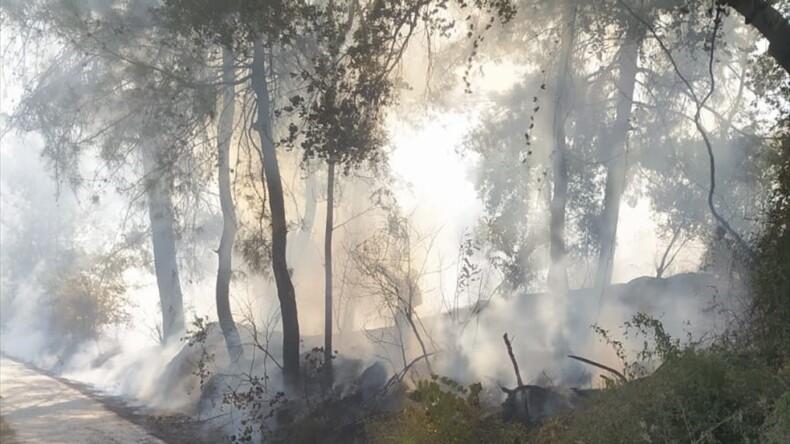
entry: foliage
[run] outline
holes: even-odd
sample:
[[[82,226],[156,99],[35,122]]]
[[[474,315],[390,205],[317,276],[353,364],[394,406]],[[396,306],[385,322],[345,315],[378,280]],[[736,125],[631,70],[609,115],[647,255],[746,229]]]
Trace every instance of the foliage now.
[[[44,284],[50,299],[50,327],[56,339],[55,347],[59,347],[68,352],[84,341],[97,339],[105,327],[128,324],[130,320],[129,310],[130,304],[126,297],[126,285],[123,274],[129,264],[127,258],[120,254],[106,256],[98,255],[83,255],[77,254],[73,260],[61,262]]]
[[[784,409],[789,387],[764,362],[753,355],[737,354],[722,347],[700,348],[693,344],[681,346],[680,341],[669,336],[659,321],[638,313],[626,326],[627,332],[636,330],[636,337],[646,337],[642,350],[636,353],[636,362],[629,362],[622,342],[615,340],[604,330],[594,327],[614,349],[623,363],[628,380],[618,384],[610,383],[606,389],[592,395],[583,404],[582,409],[551,420],[537,432],[537,443],[579,442],[606,443],[629,442],[692,442],[699,443],[760,442],[787,425],[780,416]],[[648,362],[662,362],[652,374],[646,377]]]
[[[665,331],[663,325],[660,321],[644,313],[638,313],[624,323],[623,336],[626,341],[631,336],[634,340],[643,339],[642,348],[636,352],[633,360],[629,357],[629,353],[625,346],[624,342],[613,337],[610,332],[597,325],[592,326],[593,330],[600,336],[603,341],[613,348],[624,369],[623,375],[628,379],[634,379],[648,375],[650,371],[656,364],[677,357],[682,349],[680,340],[672,337]],[[609,383],[613,382],[603,375],[603,377]]]
[[[209,335],[210,325],[208,321],[208,317],[198,317],[196,316],[192,322],[192,326],[186,331],[186,335],[182,340],[186,342],[188,347],[200,347],[201,352],[197,362],[193,363],[194,367],[192,374],[199,377],[200,383],[202,389],[211,377],[215,359],[215,353],[211,352],[206,343]]]
[[[158,11],[169,28],[175,31],[191,37],[196,44],[203,45],[220,44],[240,51],[249,50],[247,44],[262,37],[268,45],[279,41],[290,41],[297,38],[298,32],[295,21],[304,7],[304,3],[290,0],[279,0],[263,2],[252,0],[219,1],[213,0],[166,0]]]
[[[270,437],[274,432],[268,427],[275,416],[278,408],[283,406],[287,401],[283,392],[279,391],[272,393],[268,387],[268,376],[244,374],[245,383],[240,388],[223,394],[222,403],[236,408],[244,413],[244,417],[240,421],[240,428],[230,436],[230,441],[234,443],[239,442],[251,442],[257,436]]]
[[[754,344],[769,365],[774,368],[784,367],[785,376],[790,376],[790,222],[790,153],[790,119],[785,119],[779,131],[779,146],[774,155],[776,178],[771,198],[771,205],[765,221],[764,231],[757,245],[757,256],[751,266],[751,281],[753,289],[751,326]]]
[[[761,437],[762,441],[767,444],[777,444],[785,442],[790,435],[790,391],[786,391],[774,405],[774,409],[767,418],[764,427],[764,431]]]
[[[686,348],[675,359],[668,361],[650,377],[634,380],[603,392],[591,399],[583,410],[552,420],[539,432],[537,441],[543,443],[586,442],[596,443],[641,442],[661,443],[680,442],[728,443],[733,442],[758,442],[763,432],[763,424],[783,390],[787,390],[768,368],[757,360],[730,355],[726,353],[706,351]]]
[[[271,268],[271,243],[266,236],[266,232],[262,229],[258,230],[242,229],[239,233],[239,239],[235,245],[235,249],[241,256],[251,271],[256,274],[266,276]]]
[[[488,415],[480,399],[482,384],[476,383],[466,387],[449,378],[433,375],[430,380],[419,381],[416,390],[408,395],[409,402],[403,411],[393,418],[374,422],[371,427],[371,442],[382,443],[415,444],[422,443],[460,443],[487,442],[508,443],[525,442],[526,432],[519,424],[505,424],[497,417]]]

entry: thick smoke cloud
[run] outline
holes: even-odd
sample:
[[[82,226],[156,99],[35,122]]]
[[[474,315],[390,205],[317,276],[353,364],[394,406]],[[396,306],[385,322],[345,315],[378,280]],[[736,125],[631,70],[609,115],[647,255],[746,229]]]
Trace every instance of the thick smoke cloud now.
[[[492,29],[469,64],[470,41],[460,36],[435,48],[418,39],[406,51],[399,74],[404,85],[400,103],[388,111],[385,162],[339,176],[335,220],[335,342],[340,358],[385,363],[391,375],[422,354],[426,346],[433,354],[430,370],[467,382],[512,386],[516,383],[501,335],[510,333],[525,381],[562,386],[597,386],[597,370],[566,358],[573,353],[617,367],[615,352],[591,329],[594,324],[618,336],[624,323],[639,311],[660,319],[672,337],[701,340],[726,328],[727,314],[741,308],[731,266],[699,271],[712,260],[708,251],[716,232],[706,206],[708,157],[690,119],[689,99],[654,39],[641,34],[626,151],[628,166],[619,214],[611,287],[595,289],[595,273],[601,236],[598,224],[605,194],[608,144],[612,144],[620,69],[615,66],[629,17],[600,15],[593,7],[576,3],[576,51],[566,72],[558,62],[562,30],[554,9],[526,4],[508,27]],[[139,156],[129,155],[109,174],[106,150],[85,155],[71,172],[86,179],[77,186],[53,180],[53,163],[39,154],[50,143],[40,134],[21,135],[4,129],[1,156],[2,351],[116,393],[134,397],[153,408],[193,413],[201,392],[193,369],[200,350],[179,339],[160,347],[161,321]],[[191,154],[172,163],[190,173],[173,181],[178,257],[187,323],[207,318],[215,370],[231,368],[216,325],[215,280],[222,222],[210,143],[215,129],[185,130],[177,123],[157,129],[179,133],[171,145]],[[720,209],[745,238],[759,229],[747,216],[767,187],[764,162],[753,152],[766,127],[758,98],[743,78],[749,59],[721,52],[717,59],[717,87],[703,115],[704,126],[714,138]],[[322,345],[324,282],[323,248],[327,173],[319,161],[305,162],[299,150],[282,150],[280,159],[288,220],[288,261],[297,299],[304,352]],[[99,336],[64,349],[51,323],[52,275],[73,258],[94,254],[106,258],[123,249],[123,302],[129,317],[119,325],[102,325]],[[266,254],[258,271],[237,244],[231,289],[231,307],[249,352],[258,360],[281,359],[277,291]],[[548,289],[552,163],[558,154],[555,113],[561,73],[570,77],[566,131],[569,170],[564,266],[568,271],[569,293]],[[240,232],[265,254],[271,246],[250,235],[269,236],[258,158],[248,135],[236,130],[231,161]],[[651,15],[672,45],[680,69],[700,91],[706,87],[705,50],[680,46],[685,33],[706,34],[708,22],[695,22],[671,35],[672,18],[661,12]],[[422,303],[414,307],[419,339],[409,330],[403,345],[388,343],[399,325],[385,286],[417,287]],[[726,45],[753,45],[756,38],[728,17],[723,34]],[[97,84],[83,82],[77,96],[113,91],[113,77],[129,66],[119,64]],[[4,98],[22,96],[34,77],[4,77]],[[116,102],[90,128],[126,112],[138,113],[137,103]],[[176,103],[213,102],[215,96],[167,91]],[[251,98],[240,93],[238,127],[252,121]],[[116,14],[98,1],[84,4],[98,18]],[[653,279],[662,256],[674,259],[661,279]],[[137,27],[153,26],[148,9],[139,7]],[[80,102],[54,84],[52,100]],[[25,61],[9,55],[3,59],[4,72]],[[281,383],[277,367],[267,361],[273,387]],[[178,108],[199,121],[203,110]],[[628,348],[639,348],[643,338],[628,337]],[[425,377],[429,369],[421,364],[413,368]],[[147,127],[135,120],[134,131]],[[193,145],[179,139],[194,136]],[[3,126],[15,124],[5,116]]]

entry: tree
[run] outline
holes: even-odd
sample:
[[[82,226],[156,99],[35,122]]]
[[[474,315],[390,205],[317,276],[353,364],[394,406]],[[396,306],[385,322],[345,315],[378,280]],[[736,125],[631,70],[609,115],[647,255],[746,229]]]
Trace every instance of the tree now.
[[[163,342],[179,338],[185,331],[183,297],[179,277],[176,246],[175,219],[171,195],[168,189],[173,185],[168,181],[167,161],[163,152],[156,146],[143,146],[141,152],[145,181],[145,187],[148,197],[148,211],[151,229],[151,237],[154,255],[154,265],[162,314],[162,338]]]
[[[610,284],[611,280],[616,244],[617,227],[622,197],[627,180],[628,158],[627,144],[631,121],[631,112],[638,69],[639,53],[645,31],[639,22],[632,18],[625,20],[624,40],[620,47],[617,59],[618,71],[616,116],[609,137],[604,138],[609,149],[604,148],[603,161],[607,166],[607,175],[600,224],[600,247],[595,282],[596,288],[602,288]]]
[[[428,2],[419,2],[412,5],[394,3],[388,6],[377,4],[365,9],[357,1],[343,2],[329,1],[324,8],[319,8],[311,25],[314,30],[313,53],[308,55],[310,62],[300,75],[308,81],[307,91],[313,93],[312,100],[304,100],[302,96],[292,97],[292,103],[298,104],[299,114],[305,121],[301,130],[305,161],[317,156],[327,163],[327,205],[324,252],[325,262],[325,306],[324,359],[330,381],[332,377],[333,297],[332,244],[336,166],[340,166],[346,174],[364,164],[375,167],[381,149],[386,141],[382,128],[385,108],[392,99],[393,81],[390,77],[417,23],[416,19],[422,6]],[[405,28],[405,38],[390,37],[391,30]]]
[[[718,0],[718,4],[724,4],[734,9],[744,17],[746,25],[750,24],[760,32],[769,42],[769,52],[783,69],[790,75],[790,44],[787,37],[790,33],[790,20],[768,0]]]
[[[533,5],[523,2],[516,20],[507,33],[496,34],[478,49],[482,56],[495,60],[506,55],[523,69],[523,77],[507,93],[494,95],[494,105],[486,109],[480,125],[467,137],[467,146],[480,156],[477,190],[486,207],[479,233],[490,246],[488,255],[512,289],[524,290],[533,286],[543,272],[546,262],[550,263],[552,287],[567,287],[567,273],[561,270],[566,256],[579,243],[574,234],[584,232],[583,217],[576,217],[577,205],[581,200],[575,191],[590,184],[590,168],[575,163],[584,156],[573,152],[580,144],[573,141],[578,135],[574,98],[576,86],[570,91],[572,72],[565,73],[565,68],[578,69],[574,56],[581,41],[578,37],[585,14],[575,14],[576,4],[572,2]],[[523,41],[536,41],[534,45],[524,46]]]
[[[297,1],[280,1],[263,3],[243,0],[231,2],[208,0],[198,1],[169,0],[165,2],[160,11],[169,23],[170,28],[183,35],[191,37],[203,46],[223,45],[232,48],[238,53],[251,55],[248,66],[251,73],[244,78],[256,101],[255,118],[250,127],[258,136],[261,169],[260,174],[266,185],[268,199],[271,233],[271,263],[280,304],[283,332],[283,374],[288,386],[293,387],[299,378],[299,349],[300,337],[296,298],[286,258],[287,229],[283,189],[276,149],[280,141],[275,134],[277,114],[274,102],[276,98],[270,87],[281,73],[274,64],[280,57],[287,57],[288,46],[296,41],[303,24],[299,17],[304,5]]]
[[[216,305],[219,323],[224,336],[231,363],[238,362],[244,354],[239,333],[233,318],[230,305],[230,285],[232,274],[232,256],[237,227],[236,214],[231,185],[230,160],[230,147],[233,135],[236,96],[235,94],[236,69],[233,50],[228,47],[222,47],[222,78],[224,85],[220,102],[220,115],[217,132],[218,168],[218,180],[221,208],[223,219],[223,227],[218,252],[218,268],[216,284]]]
[[[568,188],[567,144],[565,126],[569,111],[571,96],[570,74],[574,36],[576,28],[576,20],[577,8],[570,4],[565,4],[561,20],[562,26],[562,34],[560,54],[560,61],[557,75],[556,104],[553,121],[554,141],[555,145],[552,154],[552,167],[553,189],[550,207],[550,257],[551,263],[548,274],[548,288],[559,295],[566,293],[568,289],[568,281],[566,260],[565,233],[565,222]]]
[[[257,97],[257,121],[254,126],[259,138],[263,171],[269,195],[269,207],[271,219],[272,240],[271,244],[272,266],[278,294],[283,325],[283,373],[288,383],[293,385],[299,380],[299,326],[295,291],[291,280],[286,257],[287,230],[282,183],[277,158],[270,117],[272,113],[271,99],[266,78],[265,63],[265,49],[263,41],[256,41],[253,45],[251,87]]]
[[[177,217],[172,200],[174,195],[200,191],[200,175],[194,174],[195,159],[191,143],[209,114],[206,104],[211,99],[199,77],[205,73],[195,64],[199,57],[186,42],[166,42],[148,14],[145,2],[126,5],[37,4],[18,10],[5,10],[20,29],[45,29],[56,47],[62,50],[47,61],[49,68],[36,78],[33,86],[24,97],[12,121],[21,129],[41,133],[47,142],[44,154],[50,161],[57,178],[78,188],[82,183],[81,157],[94,150],[109,168],[122,171],[139,163],[143,168],[139,181],[128,188],[135,197],[140,190],[148,197],[148,213],[162,316],[163,341],[179,337],[183,332],[183,305],[176,252]]]

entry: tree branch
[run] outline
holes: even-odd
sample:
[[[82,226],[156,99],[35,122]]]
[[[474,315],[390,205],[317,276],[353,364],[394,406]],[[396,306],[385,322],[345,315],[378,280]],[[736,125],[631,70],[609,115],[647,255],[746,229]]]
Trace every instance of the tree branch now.
[[[710,184],[707,201],[711,213],[714,218],[736,241],[739,246],[750,257],[754,256],[752,250],[739,234],[734,230],[725,218],[720,215],[715,206],[713,200],[715,192],[715,158],[708,135],[701,122],[701,111],[715,90],[715,77],[713,73],[713,65],[715,48],[716,34],[720,28],[723,10],[720,6],[716,10],[711,38],[711,48],[708,68],[710,79],[710,86],[706,94],[701,100],[690,83],[680,70],[672,54],[650,23],[640,16],[623,0],[617,0],[631,15],[648,29],[668,58],[675,72],[687,88],[696,106],[694,120],[695,126],[702,138],[706,148],[710,163]]]
[[[623,382],[627,381],[626,377],[620,372],[610,367],[582,357],[574,355],[568,355],[569,358],[591,365],[607,371],[615,375]]]
[[[504,341],[506,345],[508,354],[513,365],[516,376],[518,387],[522,387],[524,384],[519,370],[518,365],[513,352],[510,340],[506,332],[503,336]]]

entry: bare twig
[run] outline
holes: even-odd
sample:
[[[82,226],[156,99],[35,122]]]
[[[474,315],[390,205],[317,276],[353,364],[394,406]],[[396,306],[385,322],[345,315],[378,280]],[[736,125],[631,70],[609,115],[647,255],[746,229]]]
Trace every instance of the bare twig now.
[[[428,362],[428,358],[436,354],[438,352],[431,352],[426,354],[421,355],[415,358],[411,361],[401,370],[395,373],[390,379],[384,386],[383,392],[386,393],[393,384],[402,380],[409,371],[415,364],[421,360]]]

